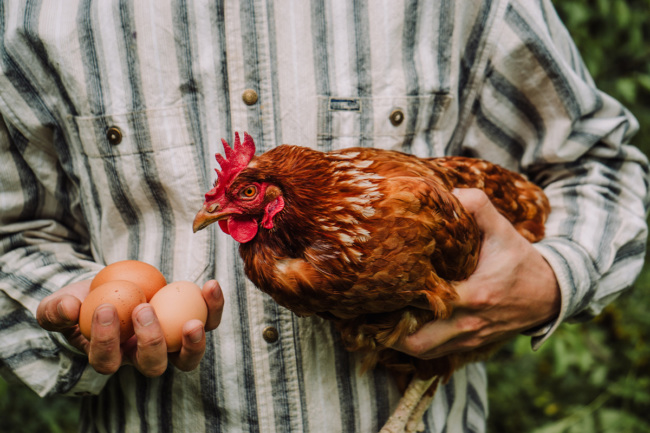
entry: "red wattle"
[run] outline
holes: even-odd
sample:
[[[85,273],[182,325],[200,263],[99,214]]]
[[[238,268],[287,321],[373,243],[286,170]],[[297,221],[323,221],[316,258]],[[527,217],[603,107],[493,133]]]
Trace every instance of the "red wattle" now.
[[[246,243],[252,240],[256,235],[258,230],[258,226],[257,222],[253,219],[248,218],[246,219],[239,219],[232,217],[227,220],[227,228],[228,232],[237,242],[242,243]]]
[[[226,220],[222,220],[218,221],[220,227],[223,232],[227,234],[231,234],[230,233],[228,229],[228,221]]]

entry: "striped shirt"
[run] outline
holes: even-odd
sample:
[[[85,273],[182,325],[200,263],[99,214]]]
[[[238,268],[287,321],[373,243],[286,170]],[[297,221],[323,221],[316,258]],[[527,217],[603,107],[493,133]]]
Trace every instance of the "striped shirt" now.
[[[222,137],[232,140],[235,131],[249,131],[261,152],[283,142],[327,150],[358,145],[406,151],[421,156],[464,155],[484,158],[523,173],[544,188],[554,209],[547,224],[547,238],[536,245],[556,273],[563,297],[560,317],[532,339],[536,347],[563,321],[591,317],[632,284],[642,265],[646,238],[647,168],[645,156],[627,143],[638,126],[634,117],[616,101],[596,89],[571,39],[548,0],[394,1],[289,0],[168,1],[10,0],[0,4],[0,372],[23,381],[39,394],[84,395],[81,426],[84,431],[372,432],[384,424],[400,395],[384,369],[359,374],[360,357],[345,351],[331,325],[317,318],[298,318],[261,293],[245,277],[235,242],[214,227],[192,235],[192,221],[214,179],[215,158]],[[128,258],[143,260],[160,268],[169,281],[219,279],[227,301],[221,326],[208,335],[208,347],[200,367],[188,374],[169,367],[163,377],[148,379],[126,366],[110,377],[97,374],[60,335],[39,329],[34,317],[40,300],[70,282],[92,277],[104,264]],[[486,374],[480,363],[460,369],[438,393],[424,420],[428,432],[482,432],[487,414]],[[268,325],[279,330],[278,341],[267,343],[261,336]],[[257,101],[241,99],[247,88],[255,91]]]

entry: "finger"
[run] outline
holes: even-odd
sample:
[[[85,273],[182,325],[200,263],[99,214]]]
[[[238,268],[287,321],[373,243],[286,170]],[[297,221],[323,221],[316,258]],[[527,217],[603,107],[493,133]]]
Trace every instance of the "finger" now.
[[[162,375],[167,368],[167,348],[162,329],[153,309],[150,304],[145,303],[137,306],[133,312],[134,329],[137,340],[135,352],[131,357],[134,365],[143,375],[150,377],[156,377]]]
[[[505,217],[499,213],[484,191],[474,188],[458,188],[453,190],[453,194],[457,197],[463,207],[473,215],[481,232],[486,233],[493,231],[497,228],[503,229],[511,228],[511,225]]]
[[[208,307],[208,317],[205,326],[205,331],[210,331],[217,328],[220,323],[225,302],[221,288],[219,284],[216,280],[210,280],[204,284],[202,291],[203,296]]]
[[[88,353],[88,341],[79,330],[78,321],[81,303],[77,297],[66,294],[44,299],[39,305],[37,312],[37,320],[40,326],[49,331],[57,332],[61,333],[72,346],[85,353]]]
[[[466,210],[472,213],[479,213],[484,208],[490,204],[490,201],[485,192],[477,188],[455,188],[452,192],[458,199]]]
[[[458,336],[458,332],[453,319],[447,319],[445,320],[435,321],[429,322],[422,326],[419,330],[396,343],[392,348],[418,358],[425,359],[430,359],[444,355],[440,348]]]
[[[74,296],[67,294],[60,295],[55,293],[44,299],[38,306],[36,317],[40,326],[49,331],[61,331],[73,327],[77,324],[79,316],[79,312],[81,305],[81,301]]]
[[[199,320],[191,320],[183,325],[183,331],[182,347],[180,352],[170,355],[171,362],[179,369],[183,371],[190,371],[197,368],[205,352],[206,344],[206,337],[203,323]]]
[[[90,365],[98,372],[104,374],[111,374],[117,371],[122,363],[122,356],[120,346],[120,326],[119,321],[115,307],[110,304],[101,304],[96,309],[94,313],[91,328],[91,338],[88,348],[88,357]]]

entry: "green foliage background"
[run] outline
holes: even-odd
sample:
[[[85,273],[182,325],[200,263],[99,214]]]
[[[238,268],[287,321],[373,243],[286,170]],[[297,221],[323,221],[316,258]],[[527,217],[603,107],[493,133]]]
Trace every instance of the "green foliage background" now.
[[[537,353],[531,352],[529,338],[520,337],[507,346],[488,364],[490,397],[489,433],[645,433],[650,431],[650,343],[649,339],[650,317],[646,310],[650,305],[650,264],[647,264],[633,290],[623,296],[594,321],[577,325],[563,325]],[[641,128],[633,143],[650,155],[650,0],[556,0],[556,6],[582,53],[585,62],[599,87],[626,104],[639,120]],[[39,398],[25,387],[17,384],[8,384],[0,378],[0,432],[48,432],[59,433],[76,431],[79,401],[67,398]]]

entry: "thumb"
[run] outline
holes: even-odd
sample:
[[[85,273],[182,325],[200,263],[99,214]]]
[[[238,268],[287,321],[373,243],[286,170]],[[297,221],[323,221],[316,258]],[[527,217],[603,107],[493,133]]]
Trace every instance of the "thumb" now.
[[[512,227],[505,217],[499,213],[484,191],[476,188],[456,188],[451,192],[456,196],[463,207],[472,214],[475,219],[479,229],[482,233],[487,234],[492,233],[498,230],[506,230]]]

